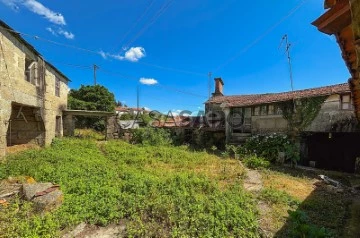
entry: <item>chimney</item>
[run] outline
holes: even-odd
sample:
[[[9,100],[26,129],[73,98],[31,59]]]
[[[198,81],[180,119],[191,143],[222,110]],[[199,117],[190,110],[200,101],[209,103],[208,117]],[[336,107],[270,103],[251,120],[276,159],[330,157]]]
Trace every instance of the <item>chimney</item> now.
[[[223,96],[223,88],[224,84],[222,78],[217,78],[213,79],[215,80],[215,92],[213,93],[213,97],[219,96]]]

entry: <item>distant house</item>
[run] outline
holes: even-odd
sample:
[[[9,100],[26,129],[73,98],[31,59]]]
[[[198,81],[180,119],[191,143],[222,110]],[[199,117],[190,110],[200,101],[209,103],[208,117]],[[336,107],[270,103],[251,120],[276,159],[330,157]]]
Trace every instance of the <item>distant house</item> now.
[[[342,159],[349,163],[342,169],[352,171],[356,156],[360,156],[360,147],[352,148],[350,145],[360,140],[358,125],[356,118],[350,89],[347,83],[328,86],[288,92],[260,94],[224,96],[223,91],[224,84],[221,78],[217,78],[215,81],[216,88],[211,99],[206,102],[206,111],[207,115],[216,114],[223,114],[225,127],[219,127],[218,130],[225,130],[227,143],[242,143],[252,135],[268,133],[285,133],[288,129],[288,121],[284,118],[281,105],[285,102],[295,102],[295,106],[301,99],[310,98],[324,98],[321,109],[314,120],[311,123],[302,133],[302,140],[306,151],[302,154],[306,161],[313,160],[326,160],[331,160],[330,157],[336,160],[333,156],[338,156],[337,160]],[[319,167],[324,162],[319,162]],[[330,153],[328,157],[325,155]]]
[[[121,107],[116,107],[115,110],[116,114],[120,116],[124,114],[137,115],[142,115],[146,113],[148,113],[150,112],[142,108],[137,108]]]
[[[6,148],[9,146],[31,143],[41,145],[49,145],[55,136],[63,136],[63,111],[67,108],[68,86],[69,79],[55,67],[44,59],[39,52],[3,21],[0,21],[0,122],[0,157],[6,154]]]

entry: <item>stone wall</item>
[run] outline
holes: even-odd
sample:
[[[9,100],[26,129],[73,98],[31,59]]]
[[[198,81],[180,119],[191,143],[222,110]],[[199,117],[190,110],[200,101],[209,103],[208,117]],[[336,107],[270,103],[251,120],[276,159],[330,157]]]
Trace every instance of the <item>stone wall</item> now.
[[[280,132],[284,132],[287,130],[288,124],[287,120],[284,119],[282,115],[271,115],[267,116],[252,116],[252,133],[255,134],[259,133],[261,134],[265,133]]]
[[[358,124],[353,109],[347,110],[341,110],[340,108],[341,96],[336,94],[328,97],[323,104],[319,113],[308,128],[304,131],[311,132],[354,132],[358,131]]]
[[[328,97],[323,104],[319,113],[310,125],[306,128],[305,132],[353,132],[358,131],[358,124],[353,109],[348,110],[344,110],[340,109],[341,105],[341,96],[337,94]],[[265,116],[252,116],[252,134],[262,133],[281,132],[286,132],[288,126],[288,122],[284,119],[282,115],[269,115]]]
[[[10,33],[0,27],[0,157],[5,155],[7,133],[12,110],[12,105],[17,104],[36,108],[40,109],[45,127],[45,136],[44,140],[45,144],[50,144],[55,135],[56,121],[56,116],[62,116],[62,110],[67,107],[67,97],[68,91],[67,80],[57,72],[48,64],[42,64],[42,60],[34,51],[30,49]],[[37,62],[36,75],[39,79],[39,84],[35,85],[25,80],[25,58]],[[55,77],[60,78],[60,97],[55,96]]]

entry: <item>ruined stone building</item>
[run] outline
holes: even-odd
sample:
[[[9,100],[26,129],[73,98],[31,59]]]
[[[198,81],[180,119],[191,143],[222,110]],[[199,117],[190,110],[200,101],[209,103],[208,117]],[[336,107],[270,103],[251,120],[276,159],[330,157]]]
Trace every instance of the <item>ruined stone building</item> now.
[[[63,125],[62,120],[63,112],[67,107],[68,84],[69,79],[52,65],[44,60],[38,51],[37,51],[17,33],[4,22],[0,21],[0,157],[5,155],[7,147],[15,145],[32,143],[42,146],[50,144],[55,136],[62,136],[63,132]]]

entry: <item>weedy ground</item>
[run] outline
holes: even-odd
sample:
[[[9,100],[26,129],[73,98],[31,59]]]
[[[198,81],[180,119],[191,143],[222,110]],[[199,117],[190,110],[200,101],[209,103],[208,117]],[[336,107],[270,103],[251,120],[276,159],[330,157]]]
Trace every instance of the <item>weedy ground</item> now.
[[[104,226],[122,221],[126,223],[126,236],[131,237],[259,237],[259,219],[268,219],[269,229],[274,235],[288,237],[289,229],[293,229],[287,211],[305,211],[315,225],[332,230],[336,236],[342,233],[348,214],[349,201],[341,194],[333,194],[329,196],[323,191],[317,191],[313,184],[314,176],[285,170],[261,169],[264,188],[257,196],[243,190],[243,180],[245,176],[245,169],[238,160],[221,158],[204,152],[191,151],[186,147],[133,145],[120,141],[107,142],[90,139],[65,138],[60,140],[55,140],[52,146],[41,150],[31,150],[8,156],[0,165],[0,180],[12,176],[32,176],[38,182],[52,182],[60,185],[65,198],[62,206],[54,212],[41,215],[35,212],[31,203],[18,198],[6,207],[0,207],[0,237],[56,237],[82,222]],[[266,218],[258,216],[257,205],[259,201],[268,202],[270,209]]]

